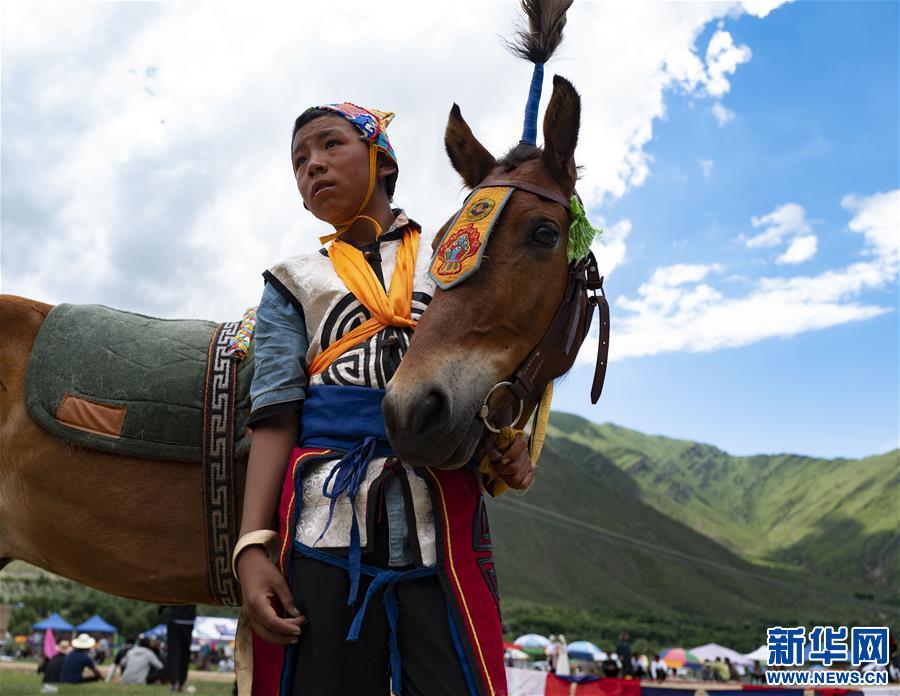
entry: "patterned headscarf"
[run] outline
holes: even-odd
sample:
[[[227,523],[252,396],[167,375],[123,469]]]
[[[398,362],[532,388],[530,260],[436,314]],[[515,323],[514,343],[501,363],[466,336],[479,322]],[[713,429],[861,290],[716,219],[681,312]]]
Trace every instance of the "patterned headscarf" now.
[[[349,102],[323,105],[316,108],[329,111],[344,117],[360,130],[368,142],[389,157],[394,163],[398,164],[397,158],[387,134],[386,129],[395,116],[394,112],[384,112],[374,109],[367,109]]]

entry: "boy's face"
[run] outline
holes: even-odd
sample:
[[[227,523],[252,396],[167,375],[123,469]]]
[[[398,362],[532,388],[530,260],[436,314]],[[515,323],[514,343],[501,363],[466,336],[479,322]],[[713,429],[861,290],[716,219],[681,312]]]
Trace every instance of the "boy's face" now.
[[[367,192],[369,180],[369,144],[363,140],[360,132],[347,120],[337,115],[315,118],[297,131],[292,144],[292,162],[299,192],[308,209],[318,218],[332,224],[345,222],[356,214]],[[380,190],[385,196],[383,178],[397,169],[393,166],[377,165],[376,196]]]

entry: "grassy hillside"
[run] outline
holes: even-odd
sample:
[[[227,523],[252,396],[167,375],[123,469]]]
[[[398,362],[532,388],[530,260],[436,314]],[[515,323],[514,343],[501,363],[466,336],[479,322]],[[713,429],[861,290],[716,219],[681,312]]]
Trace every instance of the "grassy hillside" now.
[[[732,549],[737,554],[758,563],[804,568],[817,574],[900,592],[900,450],[859,460],[836,459],[826,460],[787,454],[734,457],[710,445],[647,435],[610,424],[598,425],[569,414],[554,413],[550,433],[554,438],[579,443],[602,455],[637,485],[640,499],[661,512]]]
[[[551,632],[566,624],[569,631],[609,643],[619,629],[629,629],[657,646],[675,643],[695,644],[715,640],[750,650],[765,641],[765,627],[786,623],[793,625],[896,624],[900,619],[900,588],[886,580],[877,586],[853,572],[854,564],[879,560],[883,579],[896,572],[897,509],[890,511],[890,495],[865,493],[860,474],[846,476],[837,462],[791,457],[734,458],[710,446],[644,435],[611,425],[598,425],[564,414],[554,414],[536,482],[526,496],[510,493],[489,503],[497,567],[509,635],[528,628]],[[875,530],[870,537],[881,542],[878,530],[893,538],[874,550],[853,538],[830,537],[831,521],[844,517],[857,521],[853,529]],[[886,485],[883,457],[845,464]],[[834,490],[837,479],[857,481],[849,495]],[[866,505],[886,506],[880,521]],[[792,526],[805,525],[799,534]]]

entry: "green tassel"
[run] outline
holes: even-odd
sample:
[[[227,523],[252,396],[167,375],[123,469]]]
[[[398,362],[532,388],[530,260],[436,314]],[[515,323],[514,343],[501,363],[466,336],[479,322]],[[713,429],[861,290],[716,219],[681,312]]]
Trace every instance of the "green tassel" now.
[[[567,253],[569,261],[578,260],[586,256],[595,237],[602,235],[603,231],[592,226],[588,220],[585,211],[576,195],[571,196],[571,215],[572,219],[569,230]]]

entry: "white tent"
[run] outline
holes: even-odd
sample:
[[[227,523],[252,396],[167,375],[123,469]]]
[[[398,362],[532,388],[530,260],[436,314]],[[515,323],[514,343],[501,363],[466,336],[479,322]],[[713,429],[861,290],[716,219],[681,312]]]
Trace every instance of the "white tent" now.
[[[195,620],[192,636],[192,641],[231,641],[235,639],[237,627],[237,619],[228,617],[214,617],[198,616]]]
[[[526,634],[518,637],[514,642],[517,645],[523,648],[528,648],[532,649],[549,647],[550,643],[549,639],[543,636],[536,634]]]
[[[769,657],[769,647],[765,644],[750,653],[743,656],[752,665],[753,662],[758,660],[763,667],[767,665]]]
[[[689,650],[702,661],[709,660],[714,661],[718,657],[723,661],[727,657],[732,664],[739,665],[743,665],[748,666],[752,665],[752,659],[732,649],[722,645],[714,643],[709,643]]]

